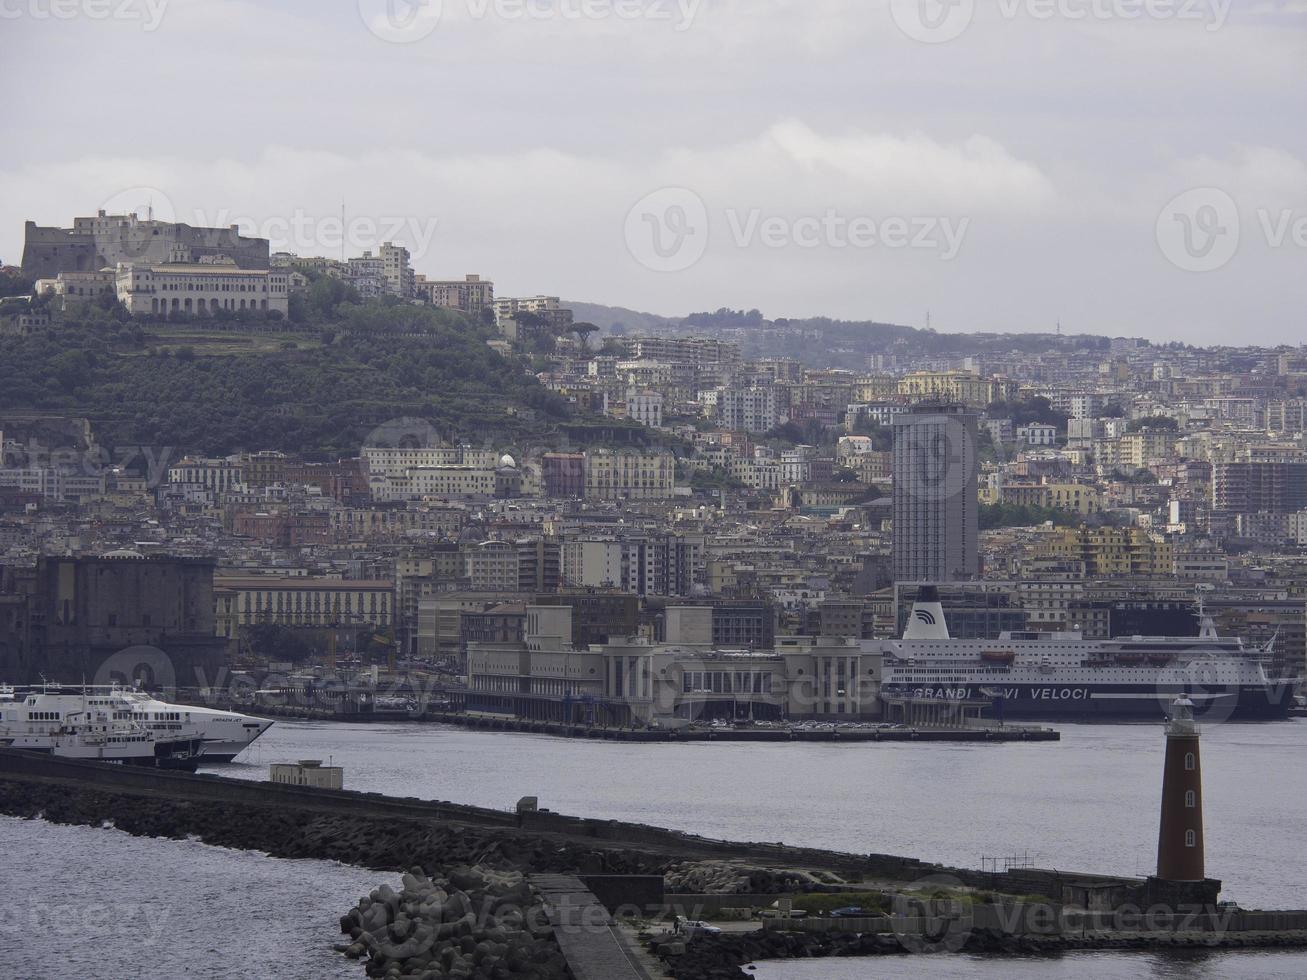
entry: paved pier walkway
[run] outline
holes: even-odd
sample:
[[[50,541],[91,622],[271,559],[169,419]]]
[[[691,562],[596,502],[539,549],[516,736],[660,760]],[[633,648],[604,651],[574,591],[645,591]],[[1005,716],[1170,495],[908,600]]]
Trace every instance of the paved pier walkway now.
[[[619,928],[608,912],[577,877],[566,875],[539,874],[529,876],[530,882],[544,900],[557,941],[576,980],[655,980],[629,952],[618,933]]]

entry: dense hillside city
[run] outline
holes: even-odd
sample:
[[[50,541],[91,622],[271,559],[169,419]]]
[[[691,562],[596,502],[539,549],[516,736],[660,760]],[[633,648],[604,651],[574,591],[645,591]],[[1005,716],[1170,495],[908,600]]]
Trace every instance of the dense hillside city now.
[[[537,607],[571,607],[557,641],[578,650],[641,641],[652,653],[694,636],[765,659],[787,646],[805,651],[901,634],[918,582],[940,583],[954,637],[996,638],[1002,630],[1080,630],[1087,638],[1198,634],[1200,599],[1220,630],[1259,648],[1271,677],[1297,679],[1307,662],[1307,353],[1297,348],[1206,348],[1091,335],[948,335],[882,324],[767,320],[757,309],[657,318],[545,296],[502,298],[482,276],[436,281],[414,273],[401,245],[344,261],[269,251],[267,240],[101,212],[65,230],[29,226],[22,265],[3,269],[0,517],[0,664],[23,680],[87,669],[115,642],[165,646],[179,626],[144,613],[102,636],[89,621],[56,655],[42,568],[53,561],[130,566],[199,558],[210,563],[212,597],[182,632],[205,636],[198,664],[266,674],[275,665],[322,679],[338,669],[461,678],[470,693],[495,689],[495,651],[529,642]],[[763,699],[772,714],[879,716],[876,683],[847,685],[800,709],[780,684]],[[636,706],[608,681],[576,686],[630,722],[664,723],[685,705]],[[531,696],[482,700],[514,714],[538,710]],[[917,436],[941,417],[949,423],[929,444]],[[916,471],[942,463],[938,487]],[[708,715],[740,708],[710,697]]]

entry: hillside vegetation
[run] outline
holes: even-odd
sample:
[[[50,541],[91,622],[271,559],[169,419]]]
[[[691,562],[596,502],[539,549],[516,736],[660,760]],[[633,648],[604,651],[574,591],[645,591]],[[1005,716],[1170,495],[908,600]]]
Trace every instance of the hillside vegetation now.
[[[89,417],[103,446],[164,445],[187,451],[215,453],[277,449],[323,459],[356,453],[369,431],[397,417],[424,419],[445,437],[492,441],[496,445],[555,440],[571,413],[567,403],[487,346],[487,328],[451,312],[401,305],[342,303],[303,312],[300,323],[208,322],[139,324],[113,309],[90,309],[29,337],[0,336],[0,413],[53,413]]]

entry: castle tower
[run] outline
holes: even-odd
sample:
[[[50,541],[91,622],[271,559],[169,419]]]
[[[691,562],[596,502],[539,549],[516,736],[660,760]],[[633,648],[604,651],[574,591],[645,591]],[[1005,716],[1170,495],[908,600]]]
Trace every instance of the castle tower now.
[[[1174,702],[1171,716],[1166,729],[1166,748],[1158,852],[1157,878],[1167,881],[1196,882],[1205,880],[1205,873],[1199,733],[1193,719],[1193,702],[1182,696]]]

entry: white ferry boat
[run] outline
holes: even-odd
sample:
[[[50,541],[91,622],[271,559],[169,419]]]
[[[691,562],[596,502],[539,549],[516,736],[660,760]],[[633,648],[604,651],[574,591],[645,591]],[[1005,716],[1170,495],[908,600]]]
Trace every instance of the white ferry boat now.
[[[197,726],[205,743],[204,762],[230,762],[271,727],[273,721],[236,712],[192,705],[175,705],[162,701],[143,691],[120,687],[112,689],[128,700],[135,721],[147,727],[181,723]]]
[[[195,770],[204,750],[204,740],[193,731],[152,731],[133,721],[120,699],[102,697],[88,693],[79,697],[15,691],[12,687],[0,686],[0,746],[70,758],[144,767]]]
[[[117,685],[78,687],[54,684],[46,684],[20,693],[42,697],[42,710],[67,713],[76,710],[83,698],[88,698],[98,707],[127,712],[127,719],[144,729],[162,736],[200,737],[204,744],[204,762],[230,762],[272,726],[272,721],[233,712],[199,706],[170,704],[144,691]]]
[[[994,718],[1090,719],[1096,717],[1162,717],[1176,697],[1186,696],[1195,703],[1197,714],[1210,720],[1286,718],[1293,701],[1292,682],[1270,680],[1254,649],[1246,648],[1241,639],[1219,637],[1211,618],[1200,609],[1200,631],[1197,637],[1124,637],[1090,640],[1077,631],[1003,631],[996,640],[951,638],[936,588],[924,587],[913,607],[901,640],[882,641],[883,665],[882,692],[885,696],[953,702],[990,701]]]

